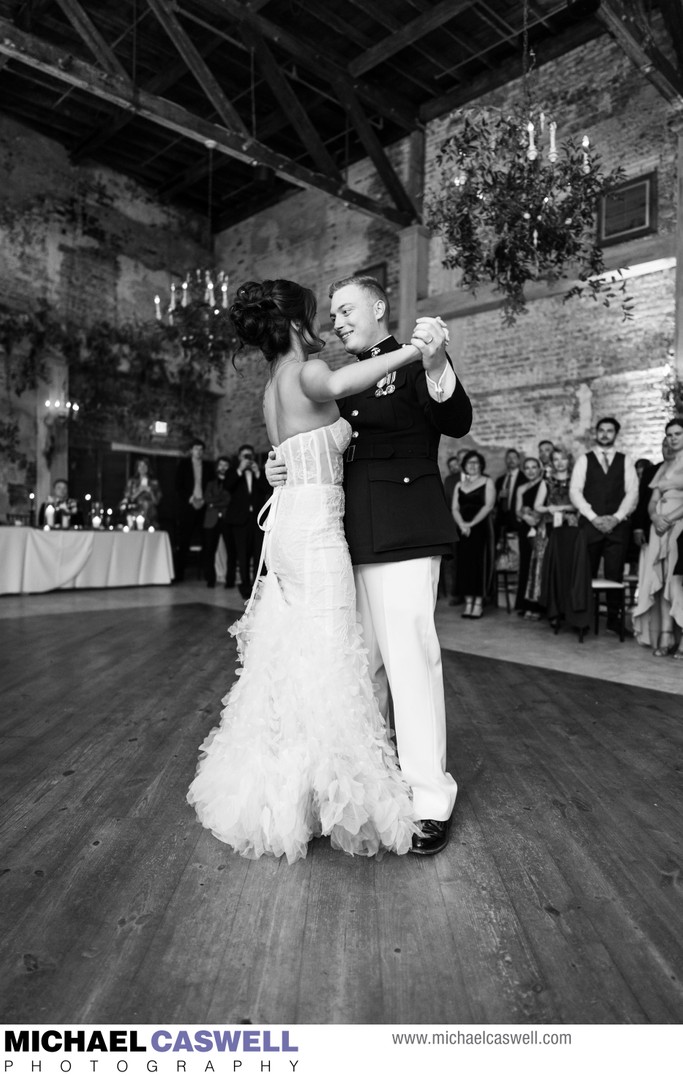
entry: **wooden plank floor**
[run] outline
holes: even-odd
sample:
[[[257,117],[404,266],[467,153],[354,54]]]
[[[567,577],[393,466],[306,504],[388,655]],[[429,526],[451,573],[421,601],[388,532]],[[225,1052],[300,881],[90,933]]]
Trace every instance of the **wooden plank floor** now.
[[[234,651],[225,632],[232,617],[226,610],[200,604],[32,617],[0,623],[3,699],[0,718],[2,803],[0,1017],[4,1023],[237,1023],[678,1023],[683,1017],[683,709],[681,697],[472,655],[444,653],[450,727],[450,765],[461,786],[450,848],[433,859],[388,856],[378,862],[346,857],[317,840],[303,863],[240,860],[197,825],[184,797],[195,768],[197,746],[213,723],[234,671]]]

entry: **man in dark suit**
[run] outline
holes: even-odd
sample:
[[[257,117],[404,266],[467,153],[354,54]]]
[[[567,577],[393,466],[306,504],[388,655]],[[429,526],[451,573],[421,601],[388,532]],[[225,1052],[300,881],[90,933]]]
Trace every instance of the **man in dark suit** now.
[[[183,581],[190,547],[193,534],[198,531],[203,544],[204,537],[203,526],[205,510],[204,491],[208,482],[213,476],[213,469],[204,459],[205,442],[200,438],[194,438],[191,444],[189,457],[182,459],[179,463],[175,478],[175,488],[178,498],[178,510],[175,547],[175,578],[177,582]]]
[[[444,349],[445,333],[434,319],[427,343],[440,342],[432,356],[381,379],[371,390],[343,400],[339,408],[354,430],[345,458],[344,480],[346,500],[345,529],[355,573],[358,607],[369,657],[371,674],[385,718],[388,713],[390,691],[400,765],[412,792],[417,817],[421,819],[422,833],[413,839],[413,852],[433,855],[447,846],[449,824],[458,788],[446,768],[446,731],[444,689],[439,643],[434,620],[441,556],[450,553],[458,532],[443,490],[437,459],[440,434],[461,438],[471,429],[472,407]],[[401,346],[389,332],[389,305],[386,294],[375,279],[361,276],[341,280],[330,286],[331,316],[335,331],[347,351],[359,359],[390,352]]]
[[[520,468],[520,459],[518,451],[511,448],[506,451],[505,458],[506,471],[495,479],[496,505],[494,523],[497,540],[503,533],[518,533],[518,522],[516,514],[516,495],[518,487],[527,481]]]
[[[230,500],[230,493],[226,485],[226,479],[230,466],[230,460],[225,455],[217,458],[215,477],[208,482],[205,491],[204,539],[203,543],[204,573],[207,583],[207,587],[214,588],[216,583],[215,557],[220,538],[223,537],[227,556],[230,546],[229,525],[227,521],[227,510]],[[229,579],[226,575],[226,587]]]
[[[245,600],[250,596],[260,555],[263,537],[257,521],[258,514],[269,494],[269,487],[256,460],[253,446],[246,444],[239,448],[237,466],[231,469],[226,476],[224,485],[230,494],[230,501],[226,511],[226,521],[232,533],[240,575],[240,593]]]

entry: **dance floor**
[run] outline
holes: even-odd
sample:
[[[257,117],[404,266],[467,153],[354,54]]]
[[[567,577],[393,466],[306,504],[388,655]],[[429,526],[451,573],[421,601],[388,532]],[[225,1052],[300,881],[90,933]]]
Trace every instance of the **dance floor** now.
[[[8,1024],[247,1023],[679,1023],[683,1012],[683,800],[681,794],[683,727],[681,694],[591,676],[459,649],[444,650],[451,769],[461,786],[449,848],[434,858],[386,856],[379,862],[347,858],[319,839],[302,863],[240,860],[199,826],[185,800],[199,743],[213,723],[234,671],[234,649],[225,631],[234,617],[215,594],[196,587],[189,600],[145,605],[141,596],[99,609],[95,593],[69,597],[70,604],[3,606],[17,615],[0,617],[3,700],[0,716],[2,815],[0,978],[0,1020]],[[590,653],[590,644],[552,637],[556,655]],[[636,644],[603,641],[628,664]]]

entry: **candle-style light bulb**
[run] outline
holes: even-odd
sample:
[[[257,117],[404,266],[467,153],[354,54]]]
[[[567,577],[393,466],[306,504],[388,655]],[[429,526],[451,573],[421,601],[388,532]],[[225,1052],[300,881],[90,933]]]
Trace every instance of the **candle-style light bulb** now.
[[[228,280],[227,275],[221,285],[222,299],[222,307],[227,310],[228,304]]]
[[[176,294],[176,286],[174,282],[171,285],[171,295],[169,307],[169,313],[172,313],[176,308],[177,303]]]
[[[549,124],[549,139],[550,141],[548,157],[551,164],[554,164],[557,160],[558,156],[556,146],[556,130],[557,124],[552,120]]]
[[[582,141],[582,145],[584,149],[583,158],[583,170],[584,174],[588,174],[590,171],[590,166],[589,159],[587,151],[590,145],[590,141],[587,135],[584,135]]]
[[[537,156],[537,152],[535,144],[535,130],[533,122],[529,121],[527,128],[529,139],[529,144],[527,152],[527,159],[531,161],[535,160]]]
[[[155,306],[156,319],[160,321],[162,317],[161,310],[161,302],[160,297],[157,293],[154,300]]]

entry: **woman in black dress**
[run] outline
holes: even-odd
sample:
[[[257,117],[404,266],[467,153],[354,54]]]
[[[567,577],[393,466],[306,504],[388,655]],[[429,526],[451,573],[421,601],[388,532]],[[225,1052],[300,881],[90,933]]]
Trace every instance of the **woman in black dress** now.
[[[484,474],[486,464],[483,456],[478,451],[469,451],[462,460],[462,475],[454,490],[452,509],[461,537],[458,547],[456,574],[456,593],[465,595],[465,609],[461,616],[478,620],[482,615],[483,598],[489,592],[493,562],[493,531],[491,514],[495,505],[495,487],[491,478]]]
[[[527,600],[525,596],[528,580],[534,538],[536,534],[536,528],[541,518],[540,514],[533,509],[543,471],[540,460],[534,457],[526,457],[521,468],[527,480],[526,484],[518,487],[516,497],[516,515],[519,525],[519,560],[518,583],[515,607],[518,615],[535,620],[540,619],[540,607],[538,603]]]

